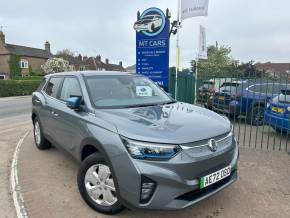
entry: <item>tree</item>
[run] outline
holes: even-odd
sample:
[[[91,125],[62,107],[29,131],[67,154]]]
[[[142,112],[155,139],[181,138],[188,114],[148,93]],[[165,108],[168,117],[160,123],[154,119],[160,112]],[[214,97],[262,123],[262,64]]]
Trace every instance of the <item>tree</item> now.
[[[244,76],[247,77],[256,77],[261,78],[263,76],[264,72],[260,70],[257,69],[255,65],[253,60],[250,61],[246,63],[241,64],[239,67],[243,72],[244,70]]]
[[[61,50],[56,53],[56,57],[59,57],[64,59],[68,59],[70,57],[74,57],[74,52],[68,49],[64,49],[62,50]]]
[[[68,71],[70,70],[69,66],[69,62],[64,60],[65,59],[59,58],[51,58],[53,59],[48,59],[45,64],[41,66],[41,67],[45,73],[45,74],[49,74],[54,73]]]
[[[12,79],[18,76],[21,76],[20,60],[20,56],[13,54],[12,55],[11,54],[8,62],[10,71],[10,75]]]
[[[215,45],[217,46],[209,46],[208,49],[208,59],[200,59],[197,64],[198,64],[198,69],[199,75],[206,77],[212,78],[213,77],[232,77],[237,76],[242,74],[242,72],[239,68],[239,62],[230,57],[231,49],[230,47]],[[191,69],[194,73],[195,71],[196,65],[196,61],[192,59],[191,64]]]

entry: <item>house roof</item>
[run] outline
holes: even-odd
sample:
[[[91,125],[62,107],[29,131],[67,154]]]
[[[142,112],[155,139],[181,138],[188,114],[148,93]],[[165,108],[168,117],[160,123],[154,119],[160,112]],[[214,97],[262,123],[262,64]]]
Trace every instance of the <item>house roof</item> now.
[[[255,66],[258,70],[269,71],[280,73],[290,72],[290,63],[275,63],[267,62],[265,63],[256,63]]]
[[[52,57],[52,55],[51,53],[46,51],[46,50],[35,48],[28,47],[24,46],[9,44],[5,44],[5,48],[8,50],[9,54],[13,54],[23,56],[34,57],[48,59],[51,57]]]
[[[117,64],[113,64],[107,63],[109,64],[105,64],[106,69],[109,71],[125,71],[125,67],[124,69],[123,66]]]

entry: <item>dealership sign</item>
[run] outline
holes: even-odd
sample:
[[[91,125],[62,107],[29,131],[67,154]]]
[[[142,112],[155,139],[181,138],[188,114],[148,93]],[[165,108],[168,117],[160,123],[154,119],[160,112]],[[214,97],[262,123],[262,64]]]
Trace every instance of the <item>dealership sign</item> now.
[[[134,29],[136,30],[136,73],[142,75],[147,76],[159,85],[166,89],[168,88],[168,81],[169,59],[169,37],[170,21],[160,9],[156,8],[149,8],[142,13],[138,18],[134,25]]]

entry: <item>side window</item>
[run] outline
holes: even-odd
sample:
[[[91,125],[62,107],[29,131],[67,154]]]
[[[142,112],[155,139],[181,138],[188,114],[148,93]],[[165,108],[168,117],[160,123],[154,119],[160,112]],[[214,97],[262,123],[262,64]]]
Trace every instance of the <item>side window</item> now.
[[[62,79],[61,77],[52,77],[49,81],[45,89],[46,94],[52,97],[57,98],[58,91],[61,83]]]
[[[65,100],[71,97],[82,97],[82,94],[80,86],[78,81],[77,78],[70,77],[66,77],[68,78],[65,78],[63,84],[60,96],[60,100]]]
[[[40,84],[36,91],[39,92],[40,92],[45,85],[47,80],[45,77]]]

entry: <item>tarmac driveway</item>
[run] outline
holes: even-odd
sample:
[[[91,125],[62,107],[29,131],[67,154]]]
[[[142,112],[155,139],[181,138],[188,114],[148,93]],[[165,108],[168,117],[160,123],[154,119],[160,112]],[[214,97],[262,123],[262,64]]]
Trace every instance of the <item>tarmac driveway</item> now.
[[[216,217],[227,217],[231,218],[236,217],[289,217],[290,211],[290,156],[285,152],[264,151],[242,148],[241,151],[239,167],[239,179],[235,184],[212,197],[201,202],[187,209],[176,211],[162,211],[126,210],[114,217],[132,217],[136,218],[163,217],[167,218],[174,217],[203,217],[207,218]],[[54,148],[46,151],[39,151],[34,146],[32,135],[31,133],[25,140],[20,151],[18,170],[21,188],[27,210],[29,217],[103,217],[109,217],[98,213],[88,208],[81,198],[77,189],[76,179],[78,168],[77,163],[69,156]]]

